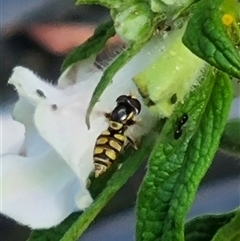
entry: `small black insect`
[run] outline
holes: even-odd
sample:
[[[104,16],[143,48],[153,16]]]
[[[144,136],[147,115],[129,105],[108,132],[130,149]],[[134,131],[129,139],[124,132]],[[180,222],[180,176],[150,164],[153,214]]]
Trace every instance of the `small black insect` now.
[[[43,91],[39,89],[37,89],[36,92],[37,93],[39,97],[46,98],[46,97]]]
[[[174,139],[179,139],[181,137],[182,133],[182,128],[186,123],[188,120],[188,116],[185,112],[178,121],[176,125],[176,128],[174,132]]]
[[[181,128],[188,120],[188,116],[185,112],[185,114],[183,114],[179,121],[178,126]]]
[[[56,108],[58,108],[56,104],[52,104],[54,105],[51,105],[52,110],[54,110],[54,111],[58,109]]]
[[[181,127],[180,129],[176,129],[174,133],[174,139],[176,139],[176,140],[180,138],[182,134],[182,132]]]

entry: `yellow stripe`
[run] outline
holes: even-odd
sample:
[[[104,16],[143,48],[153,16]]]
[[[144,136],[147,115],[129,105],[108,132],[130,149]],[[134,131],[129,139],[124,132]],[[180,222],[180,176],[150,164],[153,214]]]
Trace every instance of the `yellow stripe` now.
[[[107,130],[106,130],[102,132],[101,135],[110,135],[110,132]]]
[[[112,160],[116,160],[116,156],[117,158],[116,153],[114,150],[109,149],[105,151],[106,156],[110,158]]]
[[[95,147],[94,152],[94,154],[99,154],[103,153],[104,149],[100,147]]]
[[[99,139],[98,138],[96,144],[99,145],[97,144],[103,145],[101,144],[105,144],[109,141],[108,140],[106,137],[101,137],[101,135]]]
[[[109,145],[119,152],[121,151],[122,147],[118,142],[114,140],[110,140],[109,143]]]
[[[114,134],[114,136],[116,139],[121,141],[124,142],[126,137],[124,135],[120,134]]]

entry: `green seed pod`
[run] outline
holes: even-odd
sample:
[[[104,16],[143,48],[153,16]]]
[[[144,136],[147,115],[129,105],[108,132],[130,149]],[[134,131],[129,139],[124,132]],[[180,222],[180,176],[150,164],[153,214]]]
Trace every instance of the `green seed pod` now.
[[[121,38],[127,42],[136,42],[140,40],[148,34],[152,26],[153,20],[153,14],[149,8],[147,4],[142,3],[138,3],[138,4],[133,5],[128,8],[118,12],[119,13],[112,12],[112,16],[114,19],[116,32],[120,35]]]
[[[159,46],[159,49],[164,49],[163,52],[160,52],[160,56],[146,69],[133,78],[134,81],[143,97],[146,99],[146,104],[149,103],[149,108],[160,117],[169,117],[172,113],[177,102],[182,101],[185,95],[191,90],[193,85],[197,83],[197,79],[202,74],[202,70],[205,65],[204,61],[193,54],[183,45],[181,40],[185,27],[179,30],[176,30],[167,37],[165,39],[163,46]],[[177,97],[173,104],[173,96]]]

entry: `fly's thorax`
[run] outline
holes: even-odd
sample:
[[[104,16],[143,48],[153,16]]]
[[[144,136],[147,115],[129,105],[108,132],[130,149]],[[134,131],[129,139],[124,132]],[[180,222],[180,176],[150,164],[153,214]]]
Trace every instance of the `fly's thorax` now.
[[[133,119],[136,114],[135,108],[134,108],[130,105],[127,103],[122,103],[115,107],[111,114],[111,120],[116,122],[120,122],[121,123],[126,124],[128,120]]]

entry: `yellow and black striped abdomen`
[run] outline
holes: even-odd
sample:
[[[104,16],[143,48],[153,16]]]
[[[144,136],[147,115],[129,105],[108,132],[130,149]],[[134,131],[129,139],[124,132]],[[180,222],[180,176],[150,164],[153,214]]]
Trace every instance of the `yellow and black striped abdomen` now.
[[[107,131],[102,132],[97,138],[94,150],[94,155],[95,173],[95,177],[97,177],[106,171],[112,164],[117,158],[119,154],[122,150],[124,146],[126,138],[123,134],[118,133],[107,130]]]

